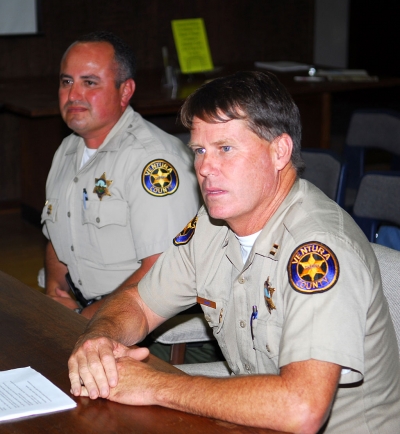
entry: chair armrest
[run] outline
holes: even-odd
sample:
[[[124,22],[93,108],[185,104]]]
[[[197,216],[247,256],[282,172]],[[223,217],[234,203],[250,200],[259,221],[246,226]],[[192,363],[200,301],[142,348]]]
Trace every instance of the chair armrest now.
[[[211,377],[229,377],[232,373],[226,361],[220,361],[218,362],[202,363],[190,364],[186,364],[175,366],[180,370],[192,376],[197,375],[201,375]]]
[[[182,315],[178,315],[168,320],[152,332],[152,336],[155,341],[160,343],[167,344],[188,343],[209,341],[215,339],[213,335],[212,330],[205,319],[203,314],[184,314]]]

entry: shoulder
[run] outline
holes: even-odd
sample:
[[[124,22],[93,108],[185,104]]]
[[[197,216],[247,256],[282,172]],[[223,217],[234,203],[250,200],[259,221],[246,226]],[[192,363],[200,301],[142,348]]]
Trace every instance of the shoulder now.
[[[178,247],[187,244],[204,246],[205,250],[210,247],[210,243],[213,242],[222,243],[225,239],[227,235],[228,229],[227,225],[221,221],[213,220],[209,215],[205,207],[202,206],[194,218],[188,222],[188,223],[174,239],[173,244]]]
[[[324,272],[319,274],[324,277],[326,285],[333,285],[339,277],[339,272],[351,273],[352,268],[358,268],[358,272],[364,274],[369,281],[374,274],[374,280],[379,273],[377,261],[371,246],[364,234],[348,213],[328,198],[311,184],[307,183],[300,188],[299,199],[290,206],[283,220],[286,231],[286,240],[284,248],[287,267],[290,279],[298,278],[300,282],[299,270],[307,276],[306,267],[310,269],[312,274],[317,270],[319,264],[324,264]]]
[[[189,149],[176,137],[164,131],[152,123],[146,120],[138,113],[134,112],[132,115],[132,120],[126,130],[127,138],[134,146],[143,148],[148,153],[167,152],[179,156],[183,150],[185,154],[190,154]]]

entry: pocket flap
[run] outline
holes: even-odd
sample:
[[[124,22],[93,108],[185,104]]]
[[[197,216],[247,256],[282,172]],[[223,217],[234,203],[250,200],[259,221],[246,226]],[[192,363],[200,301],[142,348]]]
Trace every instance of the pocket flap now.
[[[98,201],[92,201],[90,200],[86,202],[86,209],[82,208],[82,224],[92,224],[99,228],[109,225],[113,225],[126,226],[127,222],[128,206],[127,202],[120,200],[109,200],[104,202]]]

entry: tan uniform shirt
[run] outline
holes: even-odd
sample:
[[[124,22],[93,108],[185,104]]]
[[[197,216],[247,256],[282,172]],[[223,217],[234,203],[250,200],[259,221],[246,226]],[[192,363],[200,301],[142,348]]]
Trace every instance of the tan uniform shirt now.
[[[279,374],[281,367],[293,362],[314,359],[338,364],[351,372],[343,371],[326,432],[339,433],[388,433],[400,432],[400,403],[399,361],[396,337],[382,289],[378,264],[369,242],[348,214],[307,181],[299,180],[258,237],[244,266],[242,260],[238,240],[226,225],[213,223],[204,209],[200,210],[194,235],[187,244],[169,248],[139,286],[141,296],[150,309],[162,316],[168,317],[195,303],[197,297],[203,298],[202,308],[227,361],[235,374]],[[257,319],[251,320],[254,305],[257,311]]]
[[[81,169],[80,166],[84,149],[84,142],[82,138],[74,134],[67,137],[56,152],[48,178],[46,188],[47,201],[42,214],[43,232],[51,240],[59,260],[67,265],[73,281],[87,299],[106,294],[114,290],[140,266],[140,259],[165,251],[175,236],[200,207],[197,183],[193,169],[193,160],[190,150],[176,138],[167,134],[148,122],[128,107],[98,150]],[[84,197],[84,188],[87,194],[87,201]]]

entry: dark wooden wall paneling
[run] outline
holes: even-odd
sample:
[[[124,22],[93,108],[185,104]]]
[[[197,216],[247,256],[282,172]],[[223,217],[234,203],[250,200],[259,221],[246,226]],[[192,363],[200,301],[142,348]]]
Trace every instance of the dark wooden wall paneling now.
[[[170,23],[172,19],[195,18],[202,17],[205,22],[214,63],[218,66],[233,62],[260,60],[281,60],[285,59],[312,63],[313,50],[314,0],[113,0],[41,0],[43,29],[42,35],[26,36],[0,37],[0,78],[17,77],[53,76],[58,73],[60,59],[66,48],[81,34],[100,29],[113,31],[130,43],[137,55],[139,69],[162,68],[161,47],[167,45],[172,60],[178,65]],[[0,205],[19,199],[20,192],[19,179],[19,144],[13,120],[0,113],[0,175],[3,183],[0,192]]]
[[[215,64],[225,64],[231,62],[245,60],[276,60],[289,59],[312,63],[314,0],[120,0],[116,1],[96,0],[42,0],[43,34],[38,36],[8,37],[0,37],[0,78],[15,76],[49,76],[57,73],[61,55],[72,41],[79,35],[93,30],[104,29],[113,31],[128,41],[135,49],[141,69],[162,67],[161,46],[167,45],[171,54],[176,58],[170,23],[172,19],[204,17],[210,45]]]

